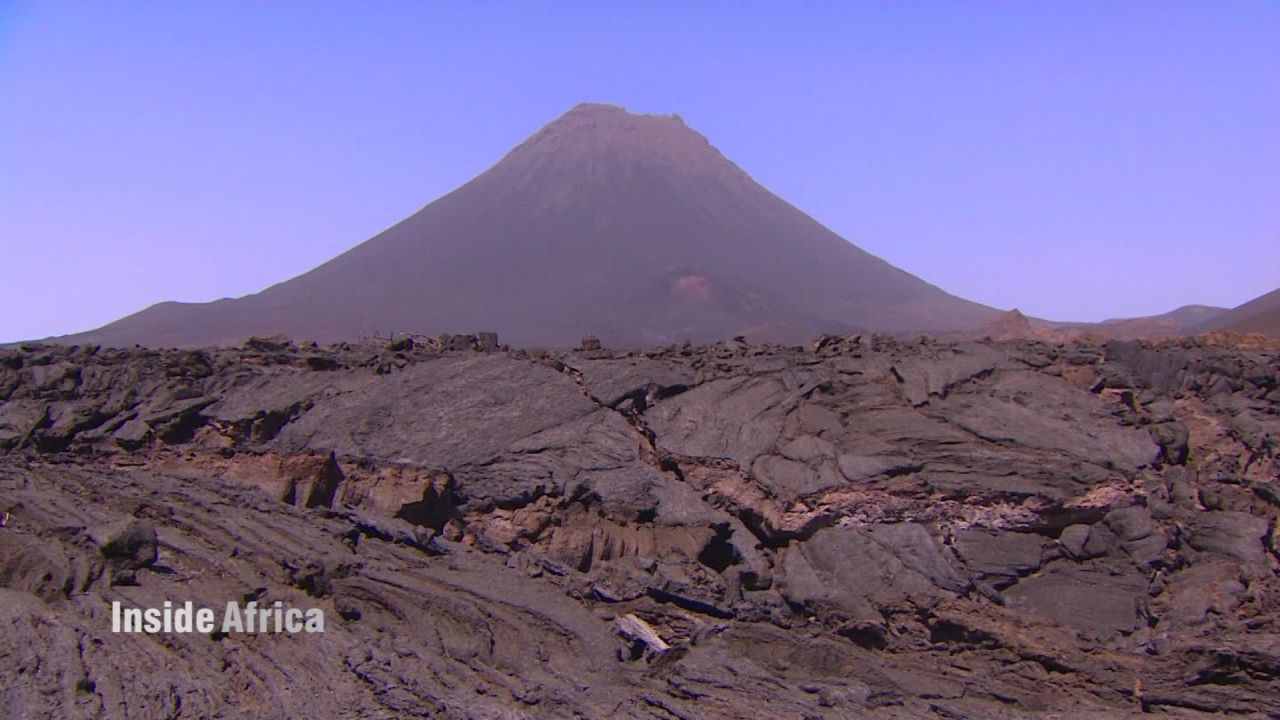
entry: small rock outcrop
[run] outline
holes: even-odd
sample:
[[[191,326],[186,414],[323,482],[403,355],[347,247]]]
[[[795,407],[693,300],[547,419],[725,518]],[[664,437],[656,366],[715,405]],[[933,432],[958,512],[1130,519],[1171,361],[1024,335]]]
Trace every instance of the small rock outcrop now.
[[[96,544],[101,555],[107,563],[112,572],[112,582],[116,584],[133,584],[136,571],[153,566],[159,557],[156,530],[150,522],[131,518],[126,518],[90,531],[90,536]]]

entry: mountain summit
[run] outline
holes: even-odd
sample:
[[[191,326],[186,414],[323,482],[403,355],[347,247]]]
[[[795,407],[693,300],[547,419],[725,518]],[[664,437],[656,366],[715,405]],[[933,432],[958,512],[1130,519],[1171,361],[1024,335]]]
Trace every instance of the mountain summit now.
[[[202,304],[163,303],[73,339],[82,342],[182,346],[235,343],[251,335],[283,333],[296,338],[332,341],[373,333],[408,332],[431,334],[492,330],[514,345],[565,346],[590,331],[609,345],[645,345],[683,340],[711,340],[742,334],[789,340],[819,332],[894,331],[945,331],[979,326],[996,311],[951,295],[857,248],[764,188],[675,115],[633,114],[618,106],[588,103],[576,106],[528,138],[493,167],[389,229],[311,271],[251,296]]]

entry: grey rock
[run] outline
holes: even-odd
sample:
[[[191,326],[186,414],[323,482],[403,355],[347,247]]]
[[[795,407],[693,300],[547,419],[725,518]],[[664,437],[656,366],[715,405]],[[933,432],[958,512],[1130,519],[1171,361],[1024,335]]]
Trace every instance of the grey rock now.
[[[151,436],[152,432],[150,426],[139,418],[134,418],[124,423],[112,436],[116,443],[125,450],[135,450],[143,446]]]
[[[656,433],[659,446],[664,450],[682,455],[727,458],[748,469],[756,458],[768,451],[778,440],[783,420],[794,406],[797,396],[787,390],[783,383],[769,378],[747,378],[712,380],[659,405],[647,415],[648,426]]]
[[[1020,581],[1004,592],[1010,606],[1023,609],[1102,640],[1137,630],[1140,624],[1139,609],[1147,588],[1143,575],[1136,573],[1119,574],[1097,567],[1055,564],[1042,572]]]
[[[157,561],[159,544],[154,526],[148,521],[131,518],[125,518],[115,522],[94,528],[89,534],[112,572],[112,583],[117,584],[133,584],[136,580],[136,571],[153,566]]]
[[[1188,539],[1189,544],[1197,550],[1227,556],[1249,565],[1260,565],[1266,556],[1262,541],[1268,530],[1268,524],[1265,519],[1241,512],[1219,511],[1198,514],[1192,524]]]
[[[1103,524],[1091,526],[1088,538],[1083,549],[1083,557],[1094,558],[1105,556],[1116,550],[1120,544],[1119,538]]]
[[[1123,549],[1140,569],[1150,569],[1164,564],[1168,540],[1163,532],[1153,532],[1140,538],[1123,543]]]
[[[988,441],[1012,443],[1039,449],[1059,451],[1131,473],[1154,462],[1160,451],[1146,431],[1096,422],[1099,418],[1112,412],[1100,399],[1041,374],[1028,372],[1010,374],[997,382],[993,390],[1012,399],[996,402],[986,399],[980,402],[968,395],[950,397],[938,406],[947,413],[949,421]],[[1018,402],[1017,397],[1035,398],[1034,407],[1028,402]]]
[[[1043,537],[1027,533],[1002,533],[978,530],[957,532],[956,543],[957,549],[967,568],[995,587],[1002,588],[1010,584],[1019,577],[1038,569],[1041,565]]]
[[[876,620],[885,609],[905,602],[922,603],[948,596],[965,588],[968,584],[938,548],[935,542],[921,526],[910,524],[893,524],[853,528],[830,528],[818,531],[810,540],[787,552],[783,565],[784,573],[782,593],[789,603],[816,611],[826,606],[857,620]]]
[[[1188,444],[1189,432],[1186,426],[1180,422],[1173,421],[1151,426],[1150,431],[1153,439],[1162,449],[1166,460],[1171,463],[1180,465],[1186,463],[1189,451]]]
[[[1085,548],[1090,536],[1091,530],[1090,526],[1082,524],[1076,524],[1065,527],[1059,535],[1058,541],[1071,556],[1077,559],[1087,559]]]
[[[867,456],[850,453],[842,453],[839,457],[839,467],[842,474],[849,482],[861,482],[890,474],[898,474],[921,468],[919,464],[914,463],[902,456],[895,456],[875,455]]]
[[[1277,418],[1250,368],[1275,366],[1274,353],[1181,343],[1098,346],[829,338],[810,351],[736,342],[619,351],[474,353],[482,339],[464,334],[465,352],[442,353],[450,338],[389,350],[384,343],[167,351],[38,347],[0,352],[0,685],[0,705],[18,716],[110,716],[126,699],[131,716],[381,717],[464,714],[473,717],[743,717],[767,708],[779,716],[1046,718],[1071,713],[1103,718],[1134,711],[1133,677],[1141,677],[1144,704],[1153,713],[1279,715],[1265,602],[1277,592],[1270,542]],[[324,606],[329,625],[322,640],[258,635],[248,655],[240,638],[122,636],[103,632],[103,611],[116,598],[145,607],[180,596],[215,606],[243,597]],[[643,620],[673,649],[649,665],[617,661],[615,619],[627,613]],[[155,524],[159,538],[115,543],[99,531],[129,513]],[[1150,424],[1189,427],[1186,465],[1175,465]],[[1098,369],[1127,392],[1091,394]],[[225,692],[227,671],[244,691]]]
[[[1187,509],[1196,507],[1197,499],[1186,470],[1182,468],[1171,468],[1166,475],[1171,503]]]
[[[1112,511],[1105,516],[1106,525],[1123,541],[1131,541],[1140,540],[1150,535],[1154,529],[1151,514],[1147,508],[1139,506],[1133,506]]]

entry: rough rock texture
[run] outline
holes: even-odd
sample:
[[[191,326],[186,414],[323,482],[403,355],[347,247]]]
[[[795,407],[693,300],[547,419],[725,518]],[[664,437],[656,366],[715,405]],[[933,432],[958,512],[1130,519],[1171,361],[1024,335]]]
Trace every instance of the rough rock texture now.
[[[906,343],[882,337],[823,337],[803,349],[729,342],[620,353],[591,344],[565,355],[503,350],[492,337],[453,336],[434,341],[322,348],[258,339],[239,349],[164,351],[38,346],[0,352],[0,700],[9,717],[632,718],[1114,718],[1140,715],[1270,717],[1280,714],[1277,548],[1280,507],[1280,361],[1275,353],[1197,344]],[[325,610],[324,634],[112,634],[111,603],[154,608],[166,600],[216,607],[250,599]]]

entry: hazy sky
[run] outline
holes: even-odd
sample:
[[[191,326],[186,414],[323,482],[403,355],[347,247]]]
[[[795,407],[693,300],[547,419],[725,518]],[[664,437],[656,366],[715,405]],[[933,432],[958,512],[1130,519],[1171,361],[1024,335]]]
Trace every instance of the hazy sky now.
[[[573,3],[522,2],[0,2],[0,341],[89,329],[163,299],[208,300],[253,292],[310,268],[374,234],[488,167],[526,136],[580,100],[608,101],[642,112],[676,112],[758,180],[855,244],[958,295],[1055,319],[1091,320],[1162,312],[1187,303],[1234,305],[1280,286],[1280,2],[737,2]]]

